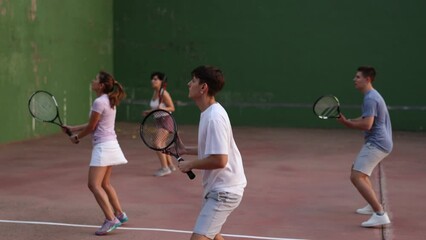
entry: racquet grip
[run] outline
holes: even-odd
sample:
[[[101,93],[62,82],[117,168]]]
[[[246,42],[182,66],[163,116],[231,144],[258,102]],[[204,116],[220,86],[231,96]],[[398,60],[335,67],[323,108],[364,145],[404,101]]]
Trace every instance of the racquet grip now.
[[[185,173],[188,175],[189,179],[193,180],[196,176],[193,172],[192,170],[189,171]],[[185,160],[184,159],[180,157],[177,158],[178,162]]]
[[[66,133],[68,136],[72,136],[72,133],[69,128],[65,128]]]
[[[72,133],[70,129],[62,126],[62,128],[64,128],[67,135],[71,137],[72,135]],[[77,144],[80,142],[78,141],[75,143]]]
[[[187,172],[188,177],[192,180],[197,176],[192,172],[192,170],[188,171],[190,172]]]

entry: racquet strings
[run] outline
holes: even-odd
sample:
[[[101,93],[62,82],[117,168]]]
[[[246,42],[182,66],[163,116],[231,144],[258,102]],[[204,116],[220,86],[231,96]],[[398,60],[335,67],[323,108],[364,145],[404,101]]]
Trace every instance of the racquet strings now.
[[[57,105],[55,99],[50,95],[44,92],[36,92],[31,98],[29,104],[29,108],[32,115],[37,119],[44,121],[52,121],[56,118],[57,114]]]
[[[331,96],[325,96],[320,99],[317,102],[314,107],[314,111],[319,117],[323,118],[334,117],[338,117],[339,115],[339,103],[335,97]]]
[[[144,120],[143,125],[140,130],[141,137],[147,146],[153,149],[159,150],[163,150],[170,146],[174,140],[175,136],[175,130],[167,127],[170,123],[170,119],[172,121],[170,114],[165,116],[165,113],[161,111],[157,112],[154,112],[148,115],[146,119]]]

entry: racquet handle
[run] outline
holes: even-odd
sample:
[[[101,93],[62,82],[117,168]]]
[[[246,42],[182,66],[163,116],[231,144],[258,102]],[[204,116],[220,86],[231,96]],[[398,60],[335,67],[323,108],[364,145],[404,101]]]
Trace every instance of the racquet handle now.
[[[192,170],[188,171],[190,172],[187,172],[188,177],[192,180],[197,176],[192,172]]]
[[[193,180],[196,176],[192,171],[191,169],[190,171],[186,172],[186,173],[191,180]],[[178,162],[184,161],[184,159],[180,157],[177,158]]]
[[[70,129],[66,127],[62,126],[60,126],[64,129],[65,129],[66,134],[71,137],[72,135],[72,133]],[[76,144],[77,144],[80,142],[78,141]]]
[[[72,136],[72,133],[69,128],[65,128],[66,133],[68,136]]]

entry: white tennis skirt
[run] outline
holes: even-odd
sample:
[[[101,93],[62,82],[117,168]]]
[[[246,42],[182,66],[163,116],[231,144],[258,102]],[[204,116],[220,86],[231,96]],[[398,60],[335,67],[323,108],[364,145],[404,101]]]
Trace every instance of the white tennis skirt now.
[[[91,162],[90,161],[90,166],[108,166],[125,164],[128,162],[123,153],[121,149],[117,140],[112,140],[114,141],[110,141],[99,143],[93,146]]]

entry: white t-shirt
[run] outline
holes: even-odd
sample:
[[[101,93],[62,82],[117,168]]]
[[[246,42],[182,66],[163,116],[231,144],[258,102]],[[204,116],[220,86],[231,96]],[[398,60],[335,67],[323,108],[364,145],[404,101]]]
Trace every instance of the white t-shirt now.
[[[115,126],[116,108],[111,108],[109,99],[107,94],[103,94],[94,100],[91,110],[100,114],[101,116],[95,130],[92,135],[92,141],[93,145],[104,142],[115,140],[118,139],[114,129]]]
[[[204,194],[213,191],[223,191],[233,193],[242,196],[247,182],[244,171],[241,155],[234,140],[230,121],[226,111],[219,103],[215,103],[201,113],[198,136],[198,158],[201,159],[205,158],[213,154],[224,154],[228,155],[228,162],[224,169],[203,170],[203,180]]]

